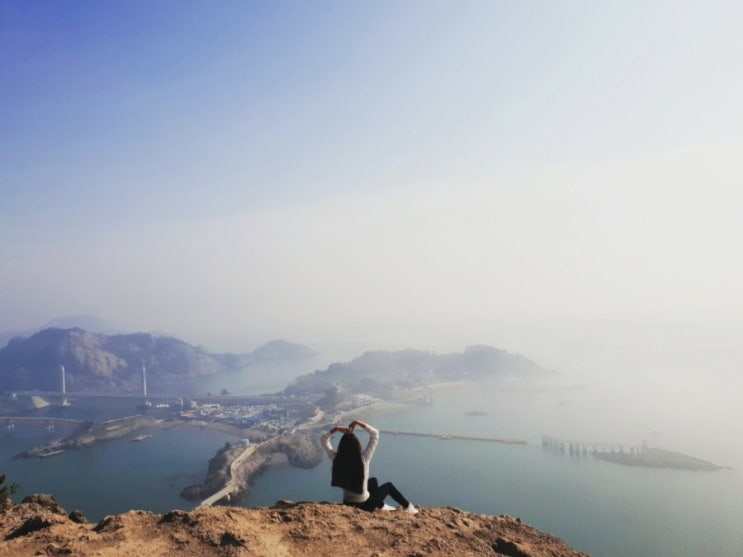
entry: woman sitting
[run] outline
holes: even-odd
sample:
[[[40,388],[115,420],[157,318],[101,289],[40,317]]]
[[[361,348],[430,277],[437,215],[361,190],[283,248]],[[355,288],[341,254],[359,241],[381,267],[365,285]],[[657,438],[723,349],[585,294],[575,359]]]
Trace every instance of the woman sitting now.
[[[376,477],[369,478],[369,466],[379,440],[379,433],[377,429],[356,419],[348,427],[342,426],[336,426],[322,436],[322,444],[329,458],[333,462],[331,485],[343,488],[343,503],[352,506],[369,511],[380,509],[393,509],[383,502],[388,495],[400,505],[400,509],[412,514],[417,514],[417,510],[395,487],[390,481],[379,486]],[[362,450],[360,441],[353,431],[358,426],[365,430],[370,435],[366,447]],[[329,438],[336,432],[344,433],[339,442],[337,451],[334,451]]]

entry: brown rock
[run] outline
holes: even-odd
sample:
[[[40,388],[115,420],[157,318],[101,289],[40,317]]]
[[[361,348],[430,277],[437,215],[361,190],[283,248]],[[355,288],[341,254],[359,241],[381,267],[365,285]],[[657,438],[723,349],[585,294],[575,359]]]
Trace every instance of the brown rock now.
[[[33,496],[0,512],[0,557],[32,555],[118,556],[173,556],[194,557],[203,555],[261,557],[320,555],[447,556],[503,555],[513,557],[579,557],[584,555],[573,550],[559,539],[542,533],[510,517],[479,515],[451,508],[421,508],[416,516],[398,511],[369,513],[339,504],[281,502],[273,508],[248,509],[233,507],[213,507],[187,512],[175,510],[163,515],[142,511],[132,511],[119,515],[104,517],[97,525],[72,520],[50,496]]]

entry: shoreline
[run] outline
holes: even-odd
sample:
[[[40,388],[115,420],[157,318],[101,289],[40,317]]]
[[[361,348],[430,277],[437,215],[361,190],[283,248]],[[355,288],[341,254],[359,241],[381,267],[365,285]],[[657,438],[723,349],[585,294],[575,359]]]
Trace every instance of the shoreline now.
[[[333,420],[323,424],[317,425],[346,425],[347,421],[369,414],[375,414],[387,412],[399,409],[414,403],[402,401],[401,402],[393,401],[380,401],[349,410],[345,410],[333,415]]]
[[[85,448],[104,442],[123,438],[146,427],[154,427],[165,420],[153,416],[136,415],[97,423],[87,422],[80,422],[74,432],[64,437],[33,447],[15,455],[13,459],[40,457],[45,458],[63,453],[69,450]]]
[[[187,500],[200,501],[199,506],[208,506],[216,504],[225,499],[238,501],[244,499],[255,482],[266,470],[285,464],[302,469],[311,469],[322,463],[323,451],[315,436],[298,435],[275,437],[262,442],[245,446],[238,445],[226,446],[218,451],[210,461],[209,472],[201,483],[184,487],[181,491],[181,496]],[[216,458],[220,462],[217,467],[213,467]]]
[[[232,484],[235,488],[232,493],[235,501],[243,500],[247,495],[251,486],[267,471],[287,465],[298,468],[314,468],[322,462],[324,454],[319,443],[320,436],[328,427],[362,416],[398,410],[416,403],[413,398],[399,401],[388,401],[382,400],[363,406],[330,414],[324,413],[315,416],[307,422],[297,427],[295,435],[274,437],[265,440],[263,435],[261,440],[253,445],[256,430],[248,430],[222,423],[185,420],[176,420],[169,427],[165,424],[160,425],[169,429],[191,427],[216,431],[243,439],[247,438],[251,440],[251,453],[234,468],[233,464],[245,451],[233,457],[222,465],[221,474],[228,470],[227,479],[223,486],[206,497],[202,501]],[[188,500],[195,500],[194,493],[205,487],[220,471],[208,475],[201,484],[183,487],[180,495]],[[292,453],[293,449],[292,443],[300,447],[300,453],[303,438],[316,449],[314,460],[306,455],[299,457]],[[217,506],[226,496],[212,503]],[[193,493],[189,496],[182,495],[187,490]],[[419,389],[410,389],[414,392]]]
[[[212,422],[207,422],[179,419],[157,425],[161,429],[181,429],[185,428],[204,429],[230,435],[242,439],[250,439],[249,432],[256,430],[242,429],[232,425]]]
[[[393,411],[416,406],[421,405],[421,395],[428,394],[432,390],[440,390],[454,387],[459,388],[478,384],[472,381],[456,380],[458,381],[445,381],[414,387],[407,390],[408,397],[397,400],[380,400],[348,410],[337,411],[330,420],[317,423],[314,426],[341,425],[345,425],[347,418],[352,419],[369,414],[376,414]]]

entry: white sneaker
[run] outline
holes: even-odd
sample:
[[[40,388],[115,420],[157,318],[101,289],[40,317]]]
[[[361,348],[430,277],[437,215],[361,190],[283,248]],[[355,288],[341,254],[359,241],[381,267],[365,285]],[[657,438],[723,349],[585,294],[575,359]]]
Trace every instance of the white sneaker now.
[[[392,506],[385,503],[380,509],[380,510],[384,511],[388,511],[395,510],[395,507]]]
[[[414,515],[418,513],[418,511],[411,502],[410,504],[409,502],[408,506],[403,509],[404,512]]]

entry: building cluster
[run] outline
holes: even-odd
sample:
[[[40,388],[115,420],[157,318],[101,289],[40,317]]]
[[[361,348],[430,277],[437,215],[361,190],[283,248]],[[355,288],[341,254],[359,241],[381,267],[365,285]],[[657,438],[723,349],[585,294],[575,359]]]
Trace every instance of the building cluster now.
[[[301,420],[296,411],[291,410],[274,403],[263,405],[235,404],[225,405],[214,403],[204,403],[180,412],[181,419],[218,422],[244,429],[257,429],[268,433],[283,434],[291,431],[298,425]]]
[[[381,400],[368,394],[363,393],[359,393],[354,395],[352,399],[352,403],[354,407],[358,407],[367,406],[374,403],[379,402],[377,401]]]

